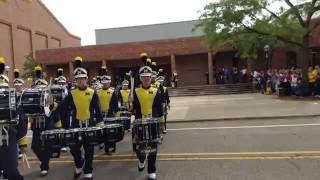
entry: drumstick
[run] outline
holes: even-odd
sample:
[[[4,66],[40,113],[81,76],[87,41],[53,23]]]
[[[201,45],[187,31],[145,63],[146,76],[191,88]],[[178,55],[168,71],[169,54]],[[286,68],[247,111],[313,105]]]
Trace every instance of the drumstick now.
[[[23,162],[26,162],[28,168],[30,169],[30,166],[26,153],[23,153]]]

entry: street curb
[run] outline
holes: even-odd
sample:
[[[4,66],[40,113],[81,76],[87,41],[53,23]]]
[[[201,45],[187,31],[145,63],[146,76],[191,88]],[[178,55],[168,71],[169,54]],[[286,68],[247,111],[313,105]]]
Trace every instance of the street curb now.
[[[225,121],[242,120],[261,120],[276,119],[280,119],[287,118],[285,119],[294,118],[292,119],[301,118],[305,118],[320,117],[320,114],[316,114],[312,115],[296,115],[278,116],[266,116],[248,117],[232,117],[220,118],[202,119],[197,120],[193,119],[185,120],[169,120],[166,122],[171,124],[180,123],[187,123],[204,122],[208,122],[221,121]]]

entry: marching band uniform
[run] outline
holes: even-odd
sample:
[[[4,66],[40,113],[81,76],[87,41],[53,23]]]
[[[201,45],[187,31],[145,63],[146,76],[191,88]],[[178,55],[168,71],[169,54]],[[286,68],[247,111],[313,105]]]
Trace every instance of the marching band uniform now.
[[[152,117],[159,118],[163,116],[163,112],[162,105],[161,95],[157,88],[152,87],[150,83],[148,87],[144,87],[142,82],[141,87],[135,88],[133,97],[133,113],[136,119],[140,119],[146,117]],[[156,179],[156,167],[157,147],[158,143],[154,143],[150,145],[152,149],[155,149],[155,151],[150,153],[148,159],[148,179]],[[147,55],[141,57],[144,62],[144,66],[139,69],[140,79],[145,78],[151,78],[152,74],[152,69],[147,65],[146,61]],[[136,147],[136,154],[139,160],[138,170],[143,172],[145,165],[145,161],[146,159],[145,152],[141,151],[140,147]]]
[[[76,128],[88,126],[91,127],[97,125],[103,124],[103,122],[99,106],[99,101],[97,93],[86,85],[86,81],[84,84],[80,85],[78,84],[76,88],[72,89],[71,91],[65,99],[63,103],[62,108],[68,110],[68,112],[73,111],[73,116],[71,124],[70,122],[71,127],[69,126],[69,122],[62,124],[68,126],[64,128]],[[70,147],[70,151],[74,159],[76,167],[74,174],[74,179],[78,179],[82,172],[82,167],[84,172],[84,179],[88,180],[93,179],[92,172],[92,164],[94,152],[94,146],[88,142],[82,139],[82,142]],[[82,58],[78,56],[74,59],[76,68],[75,67],[74,73],[75,79],[81,83],[84,82],[80,80],[88,80],[87,71],[81,67]],[[81,148],[83,146],[85,153],[85,160],[82,159],[82,155]]]
[[[128,111],[129,110],[129,106],[130,104],[129,99],[130,93],[130,89],[128,89],[129,83],[129,81],[128,80],[124,80],[122,83],[122,89],[120,91],[120,100],[121,106],[125,107]]]
[[[14,74],[15,80],[14,78],[13,84],[15,88],[16,92],[16,101],[17,107],[18,107],[20,100],[21,94],[23,90],[24,80],[20,78],[20,76],[19,69],[14,69]],[[28,120],[24,115],[24,114],[20,113],[23,111],[18,111],[20,112],[19,117],[20,119],[24,120],[26,125],[28,124]],[[20,160],[23,156],[21,151],[19,151],[19,155],[18,156]]]
[[[31,117],[29,118],[31,125],[31,129],[33,132],[31,148],[41,163],[40,166],[41,172],[41,176],[47,176],[49,168],[49,164],[50,158],[53,152],[47,148],[43,148],[41,138],[41,133],[45,130],[50,130],[56,128],[60,128],[61,124],[58,119],[57,115],[58,114],[53,111],[57,111],[57,107],[58,107],[57,103],[54,103],[52,98],[49,103],[50,103],[50,110],[54,113],[51,113],[50,117],[44,117],[46,116],[38,117]],[[42,69],[39,65],[35,67],[36,80],[35,80],[33,85],[31,86],[34,88],[45,88],[48,86],[48,82],[44,79],[42,79]],[[43,121],[44,118],[44,123],[42,127],[39,127],[39,123],[36,122],[39,121]]]
[[[58,67],[56,76],[54,85],[55,84],[62,87],[67,89],[67,80],[65,76],[63,76],[63,69]],[[58,122],[61,123],[63,118],[68,118],[68,115],[65,114],[65,110],[64,112],[61,108],[61,102],[56,101],[58,104],[58,109],[52,113],[57,113],[53,115],[58,118],[57,119]],[[61,150],[63,152],[67,152],[67,148],[66,147],[62,147]],[[62,124],[59,124],[59,128],[63,127],[62,126]]]
[[[100,76],[100,78],[102,86],[97,92],[99,99],[100,105],[100,109],[103,117],[115,117],[117,112],[119,111],[118,104],[118,98],[119,96],[117,91],[112,87],[110,87],[111,80],[111,76],[107,75],[107,71],[106,66],[102,66]],[[105,142],[105,153],[111,156],[111,152],[115,152],[116,150],[116,144],[114,143],[109,143]]]
[[[160,91],[161,89],[162,93],[162,99],[163,103],[164,113],[167,113],[167,108],[170,107],[170,99],[167,87],[164,86],[164,82],[165,78],[163,75],[163,69],[159,69],[158,74],[157,73],[158,77],[156,79],[156,83]],[[162,123],[164,123],[163,132],[165,134],[167,133],[166,122],[166,118],[164,118],[164,122]]]
[[[0,172],[3,171],[3,177],[4,179],[15,180],[23,180],[24,178],[20,174],[18,170],[18,160],[17,162],[18,149],[17,151],[18,144],[20,149],[23,149],[27,147],[27,140],[25,136],[26,136],[27,132],[27,125],[24,121],[20,119],[17,126],[13,126],[9,128],[9,142],[8,146],[4,146],[0,147]],[[2,57],[0,57],[0,86],[3,88],[9,88],[9,78],[3,74],[4,69],[5,65],[5,59]],[[21,114],[19,108],[17,108],[17,113]],[[1,128],[0,133],[3,133]],[[1,172],[0,174],[0,179],[1,177]]]

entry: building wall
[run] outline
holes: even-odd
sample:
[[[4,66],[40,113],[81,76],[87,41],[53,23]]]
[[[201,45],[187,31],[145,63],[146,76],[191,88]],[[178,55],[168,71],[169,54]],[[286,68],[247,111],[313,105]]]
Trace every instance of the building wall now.
[[[135,42],[148,41],[168,39],[184,38],[193,37],[199,37],[204,35],[202,28],[193,29],[199,22],[195,20],[193,21],[187,21],[168,23],[148,25],[137,26],[127,27],[116,28],[100,29],[96,30],[96,44],[107,44],[120,43]]]
[[[43,4],[40,0],[34,0],[31,2],[20,0],[15,1],[8,1],[4,2],[0,1],[0,56],[4,56],[6,59],[6,64],[11,67],[11,71],[9,73],[11,79],[13,75],[13,68],[18,68],[22,69],[26,56],[32,53],[35,57],[35,51],[43,49],[54,48],[69,47],[80,46],[80,38],[69,33],[63,26],[51,13]]]
[[[207,84],[206,75],[205,73],[208,72],[208,58],[207,54],[193,54],[195,55],[190,55],[176,56],[176,70],[178,74],[179,86],[199,85],[203,85]]]

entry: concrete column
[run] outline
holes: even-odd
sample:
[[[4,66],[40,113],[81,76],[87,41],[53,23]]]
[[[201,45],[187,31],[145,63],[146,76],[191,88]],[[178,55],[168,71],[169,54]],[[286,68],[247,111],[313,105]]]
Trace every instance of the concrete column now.
[[[73,81],[73,72],[74,70],[72,62],[69,62],[69,81]]]
[[[213,83],[213,62],[212,53],[210,52],[208,52],[208,74],[209,78],[208,76],[209,82],[209,84],[212,85]]]
[[[12,59],[10,59],[10,65],[11,67],[9,68],[13,69],[16,68],[15,63],[16,58],[15,55],[18,54],[17,51],[17,41],[18,43],[17,37],[17,33],[16,24],[12,24],[11,27],[11,38],[12,48],[11,46],[12,54]],[[9,75],[10,80],[13,76],[13,71],[11,71]]]
[[[171,55],[171,73],[176,72],[176,64],[175,55]]]

